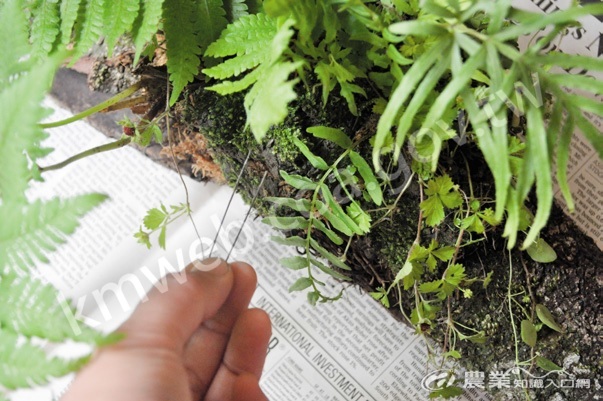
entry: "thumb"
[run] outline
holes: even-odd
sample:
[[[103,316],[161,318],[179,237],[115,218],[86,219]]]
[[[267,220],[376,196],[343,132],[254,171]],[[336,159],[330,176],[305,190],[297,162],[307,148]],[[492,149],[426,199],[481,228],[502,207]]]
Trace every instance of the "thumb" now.
[[[268,401],[268,398],[264,394],[259,385],[258,378],[254,374],[245,372],[238,375],[233,387],[232,398],[231,396],[230,401]]]

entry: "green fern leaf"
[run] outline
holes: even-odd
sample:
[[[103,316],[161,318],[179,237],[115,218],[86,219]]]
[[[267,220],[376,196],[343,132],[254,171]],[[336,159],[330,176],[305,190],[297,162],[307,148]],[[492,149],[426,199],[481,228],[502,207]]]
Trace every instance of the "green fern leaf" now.
[[[296,98],[296,94],[293,88],[300,79],[289,80],[289,75],[302,66],[302,62],[285,62],[283,63],[278,63],[268,68],[245,97],[245,107],[247,114],[247,123],[250,127],[257,141],[261,141],[271,126],[281,123],[286,117],[288,113],[288,103]]]
[[[33,53],[35,57],[38,57],[50,54],[59,33],[59,5],[58,0],[42,0],[39,5],[34,11],[33,21],[31,27],[31,42],[33,46]]]
[[[198,3],[198,12],[199,18],[198,25],[200,28],[198,32],[198,43],[202,53],[205,51],[210,44],[219,38],[222,31],[226,26],[228,22],[226,19],[226,12],[223,7],[223,0],[200,0]]]
[[[207,88],[208,89],[216,92],[222,95],[227,95],[245,90],[256,82],[263,72],[262,68],[257,68],[243,77],[242,79],[235,81],[224,81]]]
[[[173,86],[172,92],[169,103],[173,105],[186,85],[192,81],[197,73],[200,63],[199,55],[202,53],[198,43],[196,21],[197,12],[195,2],[191,0],[166,0],[163,5],[164,28],[167,44],[167,55],[168,59],[167,66]]]
[[[39,143],[48,136],[39,128],[38,123],[47,114],[41,106],[44,94],[49,88],[58,60],[50,60],[41,65],[34,66],[29,74],[22,75],[17,79],[3,85],[0,90],[0,197],[6,202],[13,201],[24,201],[24,194],[32,174],[29,165],[30,161],[35,162],[37,158],[47,153],[48,150],[43,148]],[[18,66],[18,61],[7,59],[9,65]]]
[[[103,31],[104,0],[87,0],[84,6],[84,12],[79,15],[76,21],[75,26],[76,33],[74,42],[75,46],[73,60],[74,62],[88,51],[93,46],[95,42],[99,40],[102,35]]]
[[[218,65],[203,71],[207,75],[213,78],[222,80],[227,78],[239,76],[241,74],[259,65],[263,62],[266,61],[269,55],[269,49],[263,49],[263,51],[246,54],[233,58],[229,59]]]
[[[209,46],[206,52],[206,56],[217,57],[224,57],[234,55],[240,55],[250,53],[259,49],[264,49],[273,39],[277,31],[276,21],[272,19],[264,14],[255,14],[243,17],[228,26],[223,32],[220,38]]]
[[[10,77],[24,71],[28,68],[29,63],[24,61],[26,56],[30,51],[29,39],[28,38],[29,23],[20,7],[19,1],[13,0],[9,0],[0,7],[0,37],[5,38],[10,38],[10,40],[4,40],[0,41],[0,53],[2,56],[2,61],[0,64],[0,88],[5,88]]]
[[[302,62],[280,62],[279,60],[288,46],[294,32],[291,28],[294,22],[287,19],[269,41],[270,45],[259,50],[265,54],[261,57],[265,59],[253,72],[253,78],[258,80],[246,95],[244,104],[247,114],[247,125],[250,126],[256,140],[261,141],[271,126],[282,122],[288,114],[287,104],[296,98],[296,94],[293,88],[299,79],[289,80],[289,75],[302,66]],[[235,25],[245,32],[249,25],[244,20],[253,20],[264,19],[265,17],[250,16],[246,18],[242,18],[225,30],[217,45],[209,48],[207,54],[212,55],[222,54],[227,55],[237,54],[242,50],[244,57],[246,52],[253,52],[254,48],[250,50],[236,46],[229,48],[227,44]],[[220,68],[220,65],[203,71],[210,74]],[[245,78],[240,81],[246,80],[245,84],[251,84],[253,80]],[[241,31],[237,31],[236,36],[240,36]],[[241,57],[235,57],[235,61]]]
[[[66,301],[60,299],[58,291],[53,287],[42,283],[27,276],[20,277],[15,274],[7,274],[0,277],[0,325],[4,331],[9,331],[27,337],[37,337],[47,339],[54,342],[60,342],[69,339],[81,342],[94,343],[105,343],[105,336],[75,320],[75,311]]]
[[[78,14],[82,0],[61,0],[60,5],[60,21],[61,43],[66,46],[71,40],[72,36],[72,32],[75,24],[78,17]]]
[[[139,11],[139,0],[110,0],[105,4],[104,11],[104,23],[105,41],[107,45],[108,53],[109,57],[111,57],[115,44],[120,36],[131,29]]]
[[[230,22],[233,22],[237,20],[242,17],[249,15],[249,8],[247,4],[246,5],[246,0],[226,0],[224,4],[226,11],[227,17]]]
[[[162,16],[163,10],[162,8],[164,0],[142,0],[140,6],[140,11],[136,19],[133,24],[132,33],[132,37],[136,51],[134,59],[134,66],[138,63],[141,54],[145,46],[152,36],[156,33]]]
[[[0,270],[6,267],[16,269],[26,270],[32,267],[33,259],[46,262],[45,252],[52,252],[61,244],[65,242],[65,236],[73,233],[78,226],[78,219],[93,208],[107,199],[107,195],[97,194],[79,196],[65,200],[53,199],[46,202],[37,201],[28,205],[19,206],[11,203],[0,204],[0,219],[3,223],[0,229]]]
[[[209,45],[204,56],[214,57],[243,56],[241,55],[255,54],[263,60],[268,59],[270,50],[271,43],[277,32],[276,22],[272,19],[263,14],[245,16],[240,18],[225,29],[219,39]],[[212,73],[215,67],[202,71],[207,75],[213,77]]]
[[[89,357],[73,360],[65,360],[57,358],[48,358],[43,349],[28,342],[22,342],[18,335],[2,330],[0,330],[0,384],[5,388],[10,390],[29,387],[33,384],[39,385],[48,383],[49,379],[55,377],[61,377],[82,367],[87,361]]]

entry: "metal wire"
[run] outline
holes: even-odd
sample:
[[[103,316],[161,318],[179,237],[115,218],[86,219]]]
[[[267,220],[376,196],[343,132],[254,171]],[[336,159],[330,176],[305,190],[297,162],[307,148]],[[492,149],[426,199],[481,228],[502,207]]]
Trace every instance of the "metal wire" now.
[[[264,183],[265,179],[267,175],[267,171],[265,171],[258,187],[250,204],[250,206],[234,241],[231,248],[226,257],[225,261],[227,262],[231,254],[235,247],[240,235],[251,212],[254,206],[256,200]]]
[[[233,191],[230,197],[223,215],[220,224],[218,228],[209,253],[209,257],[211,257],[220,232],[224,223],[229,209],[240,182],[242,175],[251,155],[251,151],[250,149],[238,174]]]

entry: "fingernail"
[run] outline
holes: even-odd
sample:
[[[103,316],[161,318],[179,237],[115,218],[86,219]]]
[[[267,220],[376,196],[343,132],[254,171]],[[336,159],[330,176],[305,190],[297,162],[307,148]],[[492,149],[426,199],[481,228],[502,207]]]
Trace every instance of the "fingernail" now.
[[[222,259],[218,258],[210,258],[203,260],[197,260],[193,261],[189,267],[190,271],[199,271],[208,273],[215,276],[219,276],[225,274],[230,268],[229,264]]]

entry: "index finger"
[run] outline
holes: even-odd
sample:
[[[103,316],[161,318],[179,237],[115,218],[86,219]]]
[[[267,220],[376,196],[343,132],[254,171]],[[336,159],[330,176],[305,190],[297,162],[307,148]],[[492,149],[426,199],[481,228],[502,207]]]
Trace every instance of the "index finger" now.
[[[167,290],[160,291],[156,287],[148,295],[148,299],[140,304],[129,319],[120,327],[119,332],[126,334],[126,338],[119,344],[125,347],[129,345],[161,347],[180,351],[201,323],[215,315],[230,294],[233,284],[233,274],[229,264],[220,259],[208,259],[193,263],[187,267],[184,282],[180,283],[173,276],[167,277]]]

